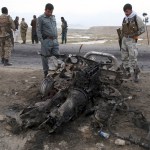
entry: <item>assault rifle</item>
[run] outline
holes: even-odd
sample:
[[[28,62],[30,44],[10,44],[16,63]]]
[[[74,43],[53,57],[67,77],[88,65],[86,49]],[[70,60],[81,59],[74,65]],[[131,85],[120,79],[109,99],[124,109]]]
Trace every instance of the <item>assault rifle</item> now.
[[[117,30],[118,37],[118,41],[120,49],[121,50],[122,41],[121,30],[119,27]]]

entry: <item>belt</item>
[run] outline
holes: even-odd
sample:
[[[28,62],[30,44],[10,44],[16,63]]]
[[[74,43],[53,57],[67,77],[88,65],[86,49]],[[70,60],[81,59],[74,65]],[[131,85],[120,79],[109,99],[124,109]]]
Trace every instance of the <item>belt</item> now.
[[[129,35],[124,35],[124,37],[129,38],[133,38],[133,36]]]
[[[46,39],[50,39],[53,40],[58,38],[55,36],[44,36],[46,35],[42,36],[44,41]]]
[[[53,40],[57,38],[58,37],[50,36],[46,38],[49,39]]]
[[[5,37],[0,37],[1,40],[6,40],[10,38],[10,35]]]

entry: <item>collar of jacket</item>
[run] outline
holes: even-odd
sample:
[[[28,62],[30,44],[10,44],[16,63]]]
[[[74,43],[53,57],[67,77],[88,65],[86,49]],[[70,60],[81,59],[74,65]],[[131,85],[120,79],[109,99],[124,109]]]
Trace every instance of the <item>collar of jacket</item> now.
[[[42,15],[46,18],[50,18],[54,17],[54,15],[48,16],[45,15],[45,13]]]

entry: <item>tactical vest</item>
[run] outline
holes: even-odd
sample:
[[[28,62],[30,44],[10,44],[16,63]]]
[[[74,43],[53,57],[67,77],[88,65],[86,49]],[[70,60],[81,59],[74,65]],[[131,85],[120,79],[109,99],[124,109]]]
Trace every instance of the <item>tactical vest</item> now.
[[[136,19],[137,16],[136,15],[132,18],[129,18],[127,23],[124,17],[124,19],[122,25],[122,31],[123,35],[132,35],[138,31],[138,27]]]
[[[10,35],[9,32],[10,21],[9,20],[9,16],[3,15],[1,15],[0,18],[0,38],[7,37]]]

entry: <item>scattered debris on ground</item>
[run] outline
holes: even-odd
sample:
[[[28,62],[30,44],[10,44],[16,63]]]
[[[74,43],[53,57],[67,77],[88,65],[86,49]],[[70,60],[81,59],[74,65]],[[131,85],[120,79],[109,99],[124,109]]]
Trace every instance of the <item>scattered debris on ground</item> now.
[[[30,129],[37,129],[44,130],[49,133],[57,133],[60,128],[70,122],[77,119],[81,116],[85,118],[90,120],[90,126],[86,126],[79,128],[80,132],[84,133],[84,138],[91,136],[91,132],[95,133],[96,131],[103,139],[108,139],[113,136],[117,138],[114,143],[117,145],[125,145],[130,142],[134,144],[138,145],[146,149],[150,149],[149,140],[150,138],[149,123],[143,113],[136,108],[132,108],[129,104],[133,97],[132,95],[127,95],[125,88],[123,92],[121,86],[124,80],[124,76],[123,72],[120,68],[116,66],[115,58],[109,55],[105,54],[104,57],[106,57],[108,60],[104,62],[99,62],[95,61],[94,57],[90,55],[90,59],[85,57],[69,55],[69,57],[65,58],[65,65],[59,64],[57,70],[48,75],[48,77],[44,79],[41,85],[41,94],[42,92],[41,101],[31,105],[22,110],[16,118],[8,117],[8,123],[12,128],[12,133],[21,133]],[[124,125],[128,126],[133,132],[129,132],[125,133],[123,130]],[[59,145],[68,148],[66,141],[62,141]],[[49,147],[48,145],[44,145],[45,149]]]

